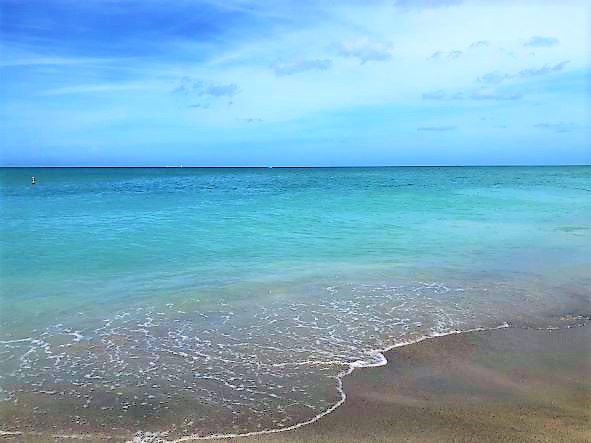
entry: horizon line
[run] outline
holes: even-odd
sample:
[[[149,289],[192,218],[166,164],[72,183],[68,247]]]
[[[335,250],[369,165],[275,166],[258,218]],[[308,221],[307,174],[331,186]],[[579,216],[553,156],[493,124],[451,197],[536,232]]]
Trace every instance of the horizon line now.
[[[425,167],[423,168],[436,167],[553,167],[584,166],[591,166],[591,163],[558,163],[556,164],[455,164],[451,165],[425,164],[403,165],[327,165],[320,166],[316,165],[255,165],[251,166],[231,165],[224,165],[206,166],[192,165],[188,166],[182,165],[175,166],[169,165],[69,165],[0,165],[1,169],[38,168],[57,168],[68,169],[66,168],[90,169],[94,168],[101,169],[113,169],[117,168],[122,169],[222,169],[308,169],[335,168],[370,168],[403,167]]]

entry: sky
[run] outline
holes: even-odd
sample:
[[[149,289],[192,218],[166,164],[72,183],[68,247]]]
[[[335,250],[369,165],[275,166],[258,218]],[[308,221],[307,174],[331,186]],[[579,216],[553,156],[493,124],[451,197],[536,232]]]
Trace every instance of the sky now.
[[[573,164],[591,164],[591,1],[468,0],[338,0],[329,2],[318,0],[141,0],[0,0],[0,166],[82,165],[291,166]]]

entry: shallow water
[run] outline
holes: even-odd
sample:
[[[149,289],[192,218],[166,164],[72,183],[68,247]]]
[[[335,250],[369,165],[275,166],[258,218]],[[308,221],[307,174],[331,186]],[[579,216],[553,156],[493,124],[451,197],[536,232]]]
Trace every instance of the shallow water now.
[[[169,438],[250,432],[286,428],[322,415],[342,399],[337,378],[352,367],[382,363],[381,349],[436,334],[481,327],[495,327],[507,322],[551,321],[552,313],[567,313],[588,307],[591,284],[591,167],[204,169],[0,169],[1,224],[0,403],[4,431],[33,431],[57,433],[96,432],[127,436],[138,430],[167,431]]]

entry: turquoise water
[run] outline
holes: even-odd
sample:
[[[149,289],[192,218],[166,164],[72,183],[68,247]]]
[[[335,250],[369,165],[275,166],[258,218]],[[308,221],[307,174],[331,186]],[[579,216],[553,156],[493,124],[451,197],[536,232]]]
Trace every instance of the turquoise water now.
[[[6,405],[18,405],[25,397],[42,408],[48,399],[62,404],[57,428],[74,432],[107,427],[119,436],[135,430],[161,431],[175,425],[171,436],[240,433],[290,427],[321,415],[341,400],[338,378],[352,367],[382,363],[380,349],[422,337],[458,330],[537,320],[587,306],[589,299],[591,252],[591,167],[489,167],[405,168],[235,169],[90,169],[1,169],[0,368],[0,397]],[[45,431],[48,413],[30,416],[30,428]],[[68,417],[71,407],[85,413],[83,425]],[[6,412],[7,430],[18,431],[21,426]],[[186,412],[178,423],[181,406]]]

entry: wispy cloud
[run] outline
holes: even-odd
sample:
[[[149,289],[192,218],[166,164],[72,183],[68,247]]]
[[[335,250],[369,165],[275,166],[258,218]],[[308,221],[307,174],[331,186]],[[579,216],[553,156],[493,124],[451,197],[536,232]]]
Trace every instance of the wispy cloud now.
[[[488,41],[484,40],[480,40],[475,42],[470,45],[470,48],[481,48],[490,46],[492,44]]]
[[[239,89],[237,85],[233,83],[225,84],[221,84],[207,83],[201,80],[195,80],[189,77],[182,77],[177,86],[175,86],[171,92],[172,94],[185,95],[210,96],[208,97],[220,98],[222,97],[231,98],[239,92]]]
[[[531,77],[549,74],[555,72],[561,71],[570,61],[563,61],[554,65],[545,65],[540,68],[536,68],[526,69],[519,72],[516,76],[523,77]]]
[[[481,100],[504,101],[510,100],[508,101],[518,100],[522,98],[522,94],[518,93],[511,93],[495,91],[495,90],[480,89],[474,91],[470,94],[469,99],[474,100],[483,101]]]
[[[464,51],[457,49],[453,49],[448,51],[444,50],[437,50],[427,59],[432,60],[437,60],[441,61],[448,60],[454,60],[460,58],[464,53]],[[490,46],[490,42],[486,40],[479,40],[469,45],[466,50],[481,48]]]
[[[42,95],[52,96],[63,95],[78,94],[101,93],[110,93],[120,91],[127,91],[144,89],[148,86],[144,83],[126,83],[116,84],[107,83],[103,84],[88,84],[68,86],[51,89],[44,91]]]
[[[443,51],[439,50],[435,52],[429,57],[429,59],[434,60],[454,60],[462,56],[463,52],[461,50]]]
[[[482,83],[493,84],[498,84],[504,81],[505,79],[510,78],[510,74],[504,73],[498,71],[494,71],[485,74],[478,78],[478,81]]]
[[[281,76],[291,75],[312,70],[328,70],[332,65],[332,61],[329,59],[299,59],[290,61],[274,63],[271,67],[274,71],[276,75]]]
[[[395,6],[403,10],[412,10],[423,9],[436,8],[447,7],[461,4],[463,0],[395,0]]]
[[[553,123],[543,122],[545,123],[540,123],[533,125],[535,128],[553,131],[553,132],[562,133],[570,132],[575,129],[575,125],[572,123]]]
[[[203,96],[222,97],[227,97],[231,98],[238,93],[238,86],[233,83],[231,84],[216,84],[210,85],[201,90],[199,94]]]
[[[541,67],[525,69],[513,74],[504,73],[497,71],[490,72],[478,78],[478,81],[482,83],[494,84],[498,84],[508,79],[523,78],[528,78],[550,74],[563,70],[569,62],[568,60],[551,65],[545,65]]]
[[[443,132],[452,131],[457,129],[456,126],[425,126],[421,127],[417,127],[417,131],[432,132]]]
[[[172,89],[171,93],[181,95],[187,95],[198,90],[203,87],[203,82],[194,80],[189,77],[184,77],[179,80],[177,85]]]
[[[21,67],[32,66],[30,67],[39,66],[63,66],[86,65],[95,65],[112,63],[114,59],[105,58],[69,57],[59,57],[37,56],[30,56],[28,57],[17,57],[13,58],[7,57],[0,61],[0,67]]]
[[[361,62],[361,64],[371,61],[384,61],[390,59],[392,54],[392,44],[384,41],[372,41],[365,37],[357,39],[345,41],[340,44],[338,48],[339,53],[344,56],[358,58]]]
[[[440,90],[423,93],[422,96],[422,100],[443,101],[469,100],[480,101],[487,101],[485,100],[495,101],[518,100],[522,98],[522,95],[517,93],[508,93],[487,89],[478,89],[470,92],[447,92],[443,90]]]
[[[537,48],[546,47],[556,46],[559,42],[558,38],[552,37],[536,36],[532,36],[523,46],[530,47],[539,47]]]

